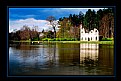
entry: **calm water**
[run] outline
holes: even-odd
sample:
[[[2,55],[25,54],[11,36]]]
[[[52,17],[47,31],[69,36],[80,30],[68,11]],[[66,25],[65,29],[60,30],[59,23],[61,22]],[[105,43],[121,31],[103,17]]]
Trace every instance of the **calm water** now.
[[[76,44],[62,43],[44,44],[37,44],[21,43],[17,43],[15,44],[10,44],[9,49],[9,75],[113,75],[114,73],[114,46],[112,45],[108,45],[90,44],[87,43],[83,44]]]

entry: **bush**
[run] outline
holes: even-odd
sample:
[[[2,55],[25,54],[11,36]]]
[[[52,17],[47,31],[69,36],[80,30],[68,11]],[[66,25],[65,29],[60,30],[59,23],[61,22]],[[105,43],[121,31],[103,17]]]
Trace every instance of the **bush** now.
[[[77,41],[79,39],[75,38],[52,38],[54,39],[48,38],[43,38],[42,41],[49,41],[47,40],[52,41]]]
[[[55,38],[55,41],[60,41],[62,39],[58,38]]]
[[[30,39],[33,41],[37,41],[41,39],[37,37]]]
[[[112,38],[102,38],[102,41],[112,41],[114,39]]]
[[[47,38],[46,41],[54,41],[56,39]]]
[[[51,38],[43,38],[42,41],[46,41],[51,40]]]

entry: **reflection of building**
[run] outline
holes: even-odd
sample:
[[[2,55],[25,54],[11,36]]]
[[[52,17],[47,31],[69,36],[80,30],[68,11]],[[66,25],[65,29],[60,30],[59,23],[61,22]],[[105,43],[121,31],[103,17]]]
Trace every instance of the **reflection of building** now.
[[[89,59],[95,61],[97,60],[98,56],[98,52],[99,44],[93,44],[83,43],[85,44],[80,44],[80,63],[82,63],[86,60],[84,59]]]
[[[80,29],[80,40],[83,41],[98,41],[99,39],[99,33],[97,29],[95,27],[94,30],[92,30],[88,33],[86,33],[84,27],[83,29],[81,24]]]

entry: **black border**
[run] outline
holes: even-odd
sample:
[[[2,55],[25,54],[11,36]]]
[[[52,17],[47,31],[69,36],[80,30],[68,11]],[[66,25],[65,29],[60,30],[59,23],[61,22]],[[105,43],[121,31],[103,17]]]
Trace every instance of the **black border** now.
[[[81,75],[81,76],[71,76],[71,75],[68,75],[68,76],[59,75],[59,76],[53,76],[53,75],[48,76],[46,75],[44,76],[42,75],[42,76],[34,76],[32,75],[32,76],[8,76],[8,67],[9,67],[8,64],[9,64],[9,61],[7,61],[7,77],[115,77],[116,76],[116,67],[114,66],[114,70],[115,72],[114,72],[114,76],[95,76],[95,75],[91,75],[91,76],[88,75],[83,76]],[[23,6],[21,7],[21,6],[16,6],[16,7],[13,7],[13,6],[7,6],[7,31],[9,31],[9,8],[65,8],[65,6],[62,6],[62,7],[61,6],[37,6],[38,7],[28,6],[28,7],[25,7]],[[117,10],[115,9],[116,7],[115,6],[75,6],[73,7],[73,6],[68,6],[68,7],[66,6],[66,8],[90,8],[91,7],[91,8],[108,8],[109,7],[110,8],[111,7],[111,8],[114,8],[114,10]],[[8,43],[7,43],[7,48],[8,48],[7,51],[10,51],[8,50],[10,48],[8,47]],[[116,64],[116,58],[115,58],[116,56],[114,55],[115,56],[114,58],[115,60],[114,62]],[[7,59],[9,59],[8,55],[9,56],[9,53],[7,54]],[[7,40],[8,40],[8,33],[7,33]],[[116,28],[116,24],[114,29]],[[117,18],[115,17],[115,19]],[[115,14],[116,14],[116,11]],[[114,32],[115,32],[115,29]],[[116,37],[116,34],[115,37]],[[115,42],[114,45],[115,45]],[[114,22],[115,22],[115,21]],[[8,41],[7,42],[8,42]]]
[[[65,7],[70,7],[68,6],[72,7],[87,6],[93,6],[91,7],[98,6],[115,6],[116,8],[116,15],[114,16],[116,16],[115,20],[116,18],[115,25],[116,26],[115,33],[115,46],[116,62],[117,60],[116,56],[117,57],[119,57],[118,54],[119,53],[120,55],[119,51],[116,50],[120,48],[120,44],[119,46],[120,42],[119,39],[116,39],[121,37],[120,35],[118,35],[116,37],[116,33],[119,34],[120,26],[119,26],[120,24],[119,19],[121,17],[117,17],[117,15],[120,16],[117,13],[119,12],[118,9],[119,8],[121,7],[118,7],[115,0],[107,2],[104,0],[98,1],[100,0],[92,1],[86,1],[88,0],[80,1],[66,1],[65,3],[65,0],[59,0],[51,1],[53,0],[49,1],[45,0],[45,2],[41,2],[41,1],[39,2],[35,0],[34,1],[30,1],[26,0],[28,1],[17,0],[13,1],[15,0],[9,1],[3,0],[2,3],[1,8],[2,14],[1,18],[2,16],[2,19],[0,19],[2,22],[1,29],[2,31],[0,36],[1,36],[0,38],[2,38],[2,40],[0,40],[1,43],[2,41],[1,49],[2,47],[2,52],[0,53],[2,53],[0,61],[2,62],[1,76],[3,77],[0,77],[0,80],[6,80],[11,77],[7,77],[7,76],[6,72],[7,73],[6,69],[7,57],[6,59],[7,55],[8,47],[6,47],[7,45],[7,40],[8,40],[6,36],[7,36],[8,29],[6,28],[8,27],[7,20],[7,7],[10,6],[16,7],[17,6],[22,6],[26,7],[30,6],[37,7],[37,6],[44,7],[58,7],[56,6],[60,7],[58,6]],[[108,77],[108,79],[115,80],[121,75],[117,74],[117,73],[121,71],[116,71],[116,77]],[[103,77],[92,77],[93,80],[95,78],[98,79],[100,78],[101,80],[105,78]],[[83,77],[80,79],[84,79],[89,80],[87,79],[91,80],[87,77]],[[119,66],[116,65],[116,70],[120,69]],[[69,78],[81,78],[79,77],[73,77],[69,76],[71,77],[66,77]],[[41,78],[52,78],[50,77],[40,77]],[[57,77],[60,78],[66,78],[64,77]],[[20,78],[25,78],[23,77],[17,77]],[[101,2],[104,2],[102,5]],[[56,77],[51,77],[54,78],[58,78]],[[117,1],[117,3],[121,3],[119,2]],[[38,77],[34,77],[34,78],[38,78]],[[30,76],[29,78],[31,78]]]

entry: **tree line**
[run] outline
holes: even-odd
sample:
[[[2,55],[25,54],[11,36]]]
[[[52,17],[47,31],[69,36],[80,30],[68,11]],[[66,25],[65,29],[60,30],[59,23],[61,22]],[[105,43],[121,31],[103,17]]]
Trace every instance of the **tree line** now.
[[[100,9],[96,12],[95,10],[88,9],[88,10],[85,15],[80,11],[78,15],[74,14],[70,14],[69,17],[64,17],[59,19],[59,23],[61,24],[60,29],[58,32],[57,38],[58,37],[62,37],[62,38],[66,37],[65,38],[67,37],[80,38],[80,24],[82,24],[82,27],[85,28],[86,32],[90,32],[89,31],[94,29],[95,28],[99,30],[100,37],[101,36],[103,36],[105,38],[110,38],[114,36],[114,9],[112,8],[109,8],[105,9]]]
[[[105,38],[110,38],[114,36],[114,9],[112,8],[107,8],[105,9],[100,9],[96,12],[95,10],[88,9],[88,11],[84,15],[80,10],[79,14],[71,14],[67,17],[63,17],[59,18],[59,21],[56,21],[56,18],[53,16],[48,16],[46,20],[50,22],[50,24],[52,27],[54,31],[53,33],[52,30],[46,31],[42,30],[42,32],[38,32],[37,26],[35,26],[31,29],[29,29],[31,28],[25,25],[19,30],[15,32],[9,33],[9,40],[40,40],[39,34],[43,34],[42,38],[40,39],[45,38],[75,38],[79,40],[80,38],[80,27],[81,23],[83,28],[84,27],[86,31],[87,32],[88,32],[93,29],[96,28],[99,30],[99,34]],[[60,28],[59,29],[57,32],[56,27]],[[58,25],[60,26],[57,26]]]
[[[24,25],[21,29],[15,32],[13,32],[9,33],[9,40],[39,40],[39,31],[38,33],[37,28],[39,27],[35,26],[31,29],[29,29],[31,28],[26,25]]]

